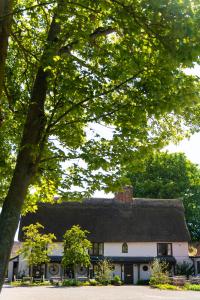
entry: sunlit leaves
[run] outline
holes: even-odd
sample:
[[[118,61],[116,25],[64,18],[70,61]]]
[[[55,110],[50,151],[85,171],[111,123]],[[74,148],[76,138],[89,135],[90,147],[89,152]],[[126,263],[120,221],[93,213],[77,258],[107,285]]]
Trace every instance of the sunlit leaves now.
[[[194,1],[171,1],[167,0],[157,1],[153,0],[147,1],[138,0],[132,1],[107,0],[99,1],[53,1],[49,4],[19,0],[15,8],[6,69],[5,91],[2,101],[2,109],[5,116],[4,127],[0,137],[2,144],[2,173],[1,190],[4,197],[8,188],[19,146],[25,119],[32,94],[33,84],[39,67],[43,67],[47,75],[47,88],[44,108],[46,128],[41,134],[45,142],[39,155],[38,170],[31,183],[31,189],[24,207],[24,211],[36,209],[36,204],[39,199],[53,200],[53,194],[66,195],[69,199],[71,187],[82,188],[81,195],[89,196],[95,189],[115,190],[117,185],[126,181],[125,177],[126,169],[137,168],[144,157],[155,149],[161,148],[172,140],[177,140],[192,130],[199,130],[199,79],[185,74],[183,68],[192,66],[198,59],[200,51],[198,21],[199,12]],[[90,123],[103,125],[106,132],[112,127],[110,138],[105,138],[100,132],[88,137],[87,129]],[[49,40],[48,33],[52,20],[55,20],[54,28],[60,28],[53,42]],[[40,149],[38,146],[33,152],[36,158]],[[184,132],[186,124],[189,131]]]

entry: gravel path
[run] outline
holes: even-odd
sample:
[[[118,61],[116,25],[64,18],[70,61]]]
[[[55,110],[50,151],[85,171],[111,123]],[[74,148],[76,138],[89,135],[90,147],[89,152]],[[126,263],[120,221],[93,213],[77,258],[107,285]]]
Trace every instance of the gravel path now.
[[[200,300],[200,292],[182,291],[163,291],[147,287],[135,286],[115,286],[117,287],[110,286],[105,287],[62,287],[58,288],[54,287],[4,287],[0,296],[0,299],[5,300],[196,300]]]

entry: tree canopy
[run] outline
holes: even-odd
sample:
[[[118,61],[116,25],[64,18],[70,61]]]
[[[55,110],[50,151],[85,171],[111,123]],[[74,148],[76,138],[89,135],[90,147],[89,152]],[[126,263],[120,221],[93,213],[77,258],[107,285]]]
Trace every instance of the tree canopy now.
[[[41,224],[37,223],[35,224],[30,224],[29,226],[25,226],[23,229],[24,231],[25,239],[19,252],[27,261],[29,266],[36,266],[45,263],[49,263],[50,259],[48,255],[50,254],[54,247],[53,243],[56,239],[55,235],[51,233],[47,234],[43,234],[38,231],[44,228]]]
[[[63,251],[62,264],[65,268],[67,266],[71,266],[75,269],[73,270],[76,271],[76,267],[79,265],[86,267],[90,266],[90,256],[88,252],[92,245],[90,241],[87,238],[87,234],[90,233],[86,230],[80,229],[82,228],[78,225],[74,225],[71,229],[67,230],[63,237]]]
[[[134,171],[133,169],[130,175],[134,192],[134,197],[161,198],[165,199],[180,198],[183,200],[187,224],[193,240],[200,240],[200,222],[199,224],[200,216],[200,170],[199,166],[193,163],[182,153],[173,153],[161,152],[153,155],[146,160],[140,170]]]
[[[10,250],[21,212],[36,209],[37,200],[53,201],[53,195],[58,194],[62,197],[73,199],[70,190],[73,186],[80,187],[84,191],[80,195],[73,194],[75,199],[90,195],[95,189],[114,190],[119,185],[128,166],[133,168],[139,163],[140,159],[153,149],[162,147],[172,139],[179,139],[184,133],[185,125],[190,130],[199,130],[199,80],[194,76],[185,75],[184,68],[191,67],[198,61],[200,52],[199,35],[199,7],[196,1],[115,0],[87,1],[83,0],[71,1],[56,0],[39,2],[21,0],[14,3],[13,11],[4,16],[4,20],[12,15],[12,23],[10,34],[1,101],[2,120],[0,129],[0,166],[1,170],[0,193],[0,200],[3,205],[0,221],[0,281],[5,273],[5,261],[8,261]],[[111,133],[108,138],[90,128],[96,123],[107,129],[111,127]]]

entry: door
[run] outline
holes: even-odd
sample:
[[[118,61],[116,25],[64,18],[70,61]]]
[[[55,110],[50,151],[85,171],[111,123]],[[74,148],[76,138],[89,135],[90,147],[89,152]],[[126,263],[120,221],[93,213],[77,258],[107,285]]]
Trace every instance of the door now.
[[[13,279],[12,277],[13,281],[15,277],[16,280],[18,273],[18,263],[19,265],[18,261],[14,261],[13,264]]]
[[[124,264],[124,280],[125,284],[133,284],[133,265],[131,264]]]

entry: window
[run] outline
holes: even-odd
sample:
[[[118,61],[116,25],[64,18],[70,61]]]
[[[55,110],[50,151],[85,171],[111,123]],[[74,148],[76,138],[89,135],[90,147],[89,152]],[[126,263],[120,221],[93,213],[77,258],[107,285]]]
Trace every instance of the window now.
[[[197,274],[200,274],[200,261],[197,261]]]
[[[89,254],[92,255],[97,255],[95,256],[99,255],[103,255],[104,253],[104,244],[102,243],[94,243],[93,242],[92,247],[89,251]]]
[[[144,272],[148,271],[148,266],[146,265],[144,266],[143,267],[143,271],[146,271]]]
[[[124,244],[123,242],[122,249],[122,253],[128,253],[128,246],[126,242]]]
[[[172,244],[170,243],[158,243],[157,246],[157,255],[160,256],[171,256],[172,254]]]

